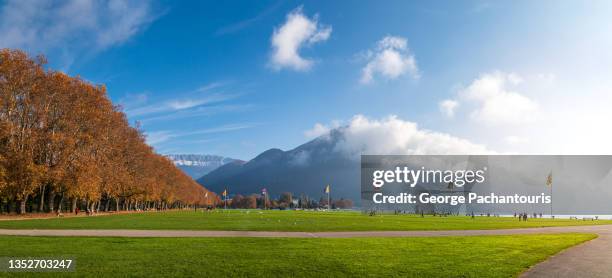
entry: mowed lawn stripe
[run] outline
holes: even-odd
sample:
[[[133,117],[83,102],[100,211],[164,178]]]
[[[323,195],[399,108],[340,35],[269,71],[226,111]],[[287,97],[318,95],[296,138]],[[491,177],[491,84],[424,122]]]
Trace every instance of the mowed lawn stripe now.
[[[219,277],[227,276],[278,277],[396,276],[409,277],[514,277],[529,267],[566,248],[594,238],[593,234],[553,234],[541,235],[485,236],[429,238],[425,237],[409,238],[327,238],[323,239],[293,238],[123,238],[101,237],[30,237],[0,236],[0,257],[57,257],[68,256],[76,258],[76,272],[62,274],[68,276],[132,276],[137,277],[152,276],[161,277],[184,276]],[[41,276],[41,273],[19,273],[24,276]]]
[[[218,210],[213,212],[177,211],[136,213],[102,216],[0,221],[0,229],[127,229],[150,230],[222,230],[245,231],[302,231],[307,232],[330,231],[390,231],[413,230],[478,230],[587,225],[612,224],[610,220],[587,221],[563,219],[530,219],[524,222],[512,217],[477,217],[455,216],[441,217],[428,215],[424,217],[417,215],[382,215],[370,216],[357,212],[280,211],[243,210],[232,210],[224,211]]]

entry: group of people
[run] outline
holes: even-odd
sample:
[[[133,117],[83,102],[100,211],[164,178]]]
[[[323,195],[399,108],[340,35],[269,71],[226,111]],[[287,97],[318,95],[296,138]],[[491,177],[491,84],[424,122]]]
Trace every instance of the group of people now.
[[[88,207],[86,210],[86,214],[87,216],[94,215],[95,213],[95,212],[91,210]],[[77,215],[81,212],[81,209],[78,207],[77,206],[74,210],[74,214]]]
[[[522,213],[518,215],[519,221],[527,221],[528,217],[528,214],[526,213]]]
[[[528,217],[528,214],[526,213],[521,213],[519,214],[518,215],[519,221],[527,221]],[[538,214],[537,213],[533,213],[532,218],[538,218]],[[540,213],[539,216],[541,218],[543,217],[542,213]],[[517,217],[517,215],[515,212],[514,217]]]

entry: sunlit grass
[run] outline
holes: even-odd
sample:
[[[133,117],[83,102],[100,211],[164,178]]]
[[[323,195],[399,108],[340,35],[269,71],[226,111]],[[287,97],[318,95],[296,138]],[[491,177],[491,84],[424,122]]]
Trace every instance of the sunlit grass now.
[[[418,277],[514,277],[529,267],[564,249],[595,237],[588,234],[560,234],[556,235],[531,235],[419,238],[217,238],[115,238],[59,237],[0,237],[0,257],[57,257],[68,256],[76,258],[76,272],[62,275],[82,276],[145,277],[153,276],[168,277],[196,276],[201,277],[324,277],[367,276],[378,277],[385,276]],[[40,276],[41,272],[28,275]]]
[[[36,219],[32,220],[0,221],[0,228],[25,229],[148,229],[171,230],[233,230],[266,231],[305,231],[309,232],[322,231],[417,230],[452,230],[475,229],[494,229],[563,226],[605,224],[612,224],[610,220],[587,221],[563,219],[530,219],[526,222],[519,221],[515,218],[509,217],[478,217],[474,219],[470,217],[460,216],[441,217],[413,215],[382,215],[370,216],[357,212],[288,211],[236,210],[218,211],[212,212],[178,211],[160,212],[154,212],[71,218]]]

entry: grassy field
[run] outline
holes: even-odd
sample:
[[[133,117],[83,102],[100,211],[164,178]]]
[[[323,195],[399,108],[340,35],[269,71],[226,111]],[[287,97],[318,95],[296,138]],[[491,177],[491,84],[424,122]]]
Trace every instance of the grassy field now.
[[[152,229],[175,230],[232,230],[265,231],[359,231],[382,230],[449,230],[472,229],[495,229],[602,224],[612,224],[610,220],[589,221],[560,219],[530,219],[526,222],[519,222],[516,218],[508,217],[479,217],[473,218],[461,216],[442,217],[426,216],[422,218],[416,215],[384,215],[370,216],[355,212],[327,212],[238,210],[229,210],[224,212],[218,211],[209,213],[189,211],[154,212],[88,217],[0,221],[0,228],[9,229]]]
[[[67,275],[90,276],[131,276],[135,277],[154,276],[190,276],[213,277],[241,276],[258,277],[327,277],[350,276],[455,277],[515,277],[530,266],[570,246],[592,239],[596,235],[582,234],[560,234],[556,235],[535,235],[421,238],[351,238],[337,239],[245,238],[134,238],[58,237],[18,237],[8,236],[0,237],[0,257],[53,257],[70,256],[76,259],[76,271]],[[22,275],[41,276],[41,273],[18,273]],[[0,276],[8,274],[0,272]]]

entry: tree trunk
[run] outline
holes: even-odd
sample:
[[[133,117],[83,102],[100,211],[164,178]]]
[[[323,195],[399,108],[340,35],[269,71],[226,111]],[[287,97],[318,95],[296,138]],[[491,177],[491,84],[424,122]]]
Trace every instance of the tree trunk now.
[[[109,211],[110,207],[111,198],[107,198],[105,205],[104,211],[107,212]]]
[[[62,192],[58,205],[58,213],[61,213],[62,212],[64,197],[64,193]]]
[[[58,204],[57,209],[57,213],[62,213],[63,203],[63,196],[61,196],[59,201]]]
[[[39,201],[38,212],[40,213],[44,212],[44,198],[45,194],[46,184],[43,184],[40,188],[40,197]]]
[[[118,213],[119,209],[119,198],[117,198],[119,197],[115,198],[116,204],[116,210]]]
[[[71,211],[69,212],[74,213],[77,207],[77,199],[75,196],[72,200],[72,204]]]
[[[55,198],[56,194],[54,190],[52,188],[49,192],[49,196],[48,201],[49,210],[50,212],[54,212],[55,205]]]
[[[23,198],[24,199],[19,201],[20,205],[20,209],[19,213],[21,214],[25,214],[26,212],[26,205],[28,197],[28,195],[27,195]]]

